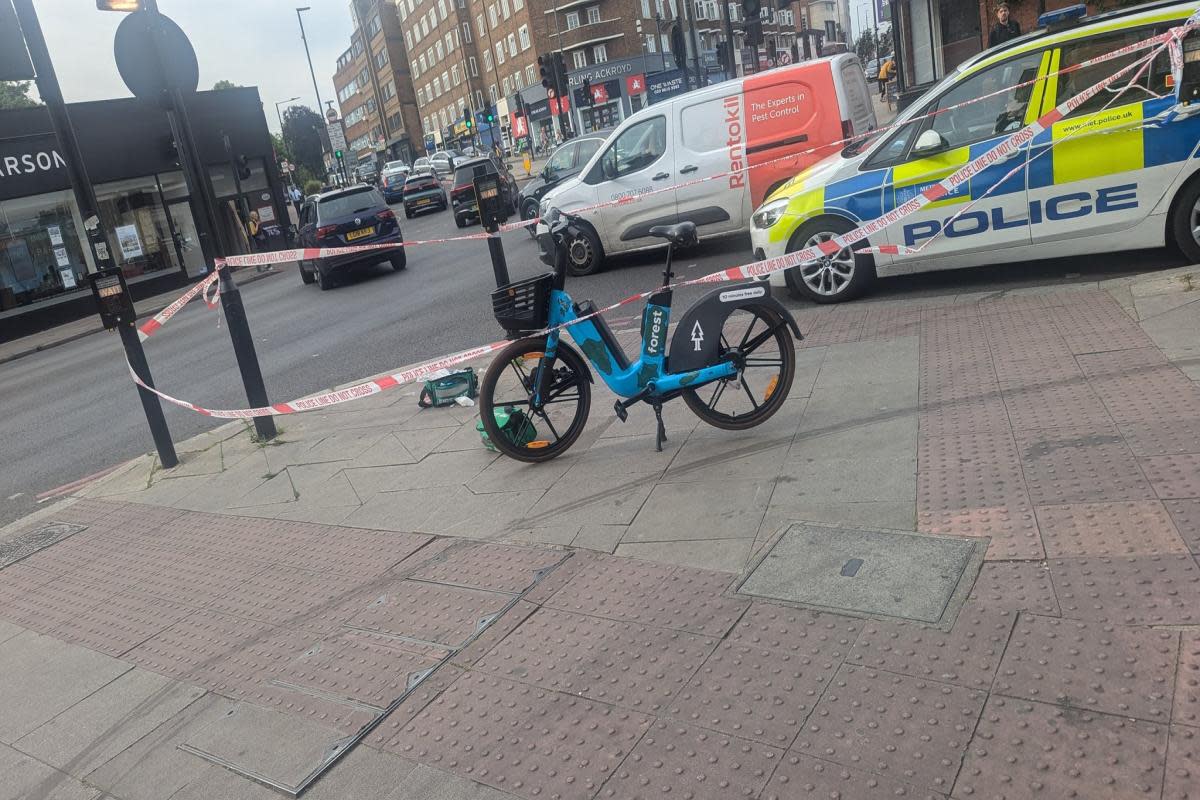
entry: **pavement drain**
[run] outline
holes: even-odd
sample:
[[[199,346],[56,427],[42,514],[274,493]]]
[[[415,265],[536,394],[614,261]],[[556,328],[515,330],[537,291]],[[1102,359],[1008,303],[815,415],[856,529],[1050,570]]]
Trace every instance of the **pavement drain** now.
[[[86,529],[86,526],[67,523],[51,522],[1,542],[0,543],[0,568],[4,568]]]
[[[736,590],[743,595],[853,614],[897,618],[937,626],[950,626],[973,584],[986,552],[987,540],[797,523],[786,529],[768,549]]]

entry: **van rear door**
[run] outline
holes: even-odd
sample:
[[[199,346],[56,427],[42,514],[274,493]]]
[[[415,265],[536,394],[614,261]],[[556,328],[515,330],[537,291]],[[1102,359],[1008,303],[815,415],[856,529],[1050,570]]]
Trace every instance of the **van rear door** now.
[[[685,94],[672,103],[678,123],[674,158],[677,188],[676,197],[680,220],[689,220],[698,225],[700,236],[720,234],[745,228],[751,211],[745,186],[744,117],[740,80],[722,84],[723,94],[701,93],[708,96],[694,99]],[[686,186],[691,181],[726,172],[732,173],[726,177]]]
[[[877,122],[874,108],[861,64],[855,56],[844,55],[836,58],[834,66],[834,77],[838,92],[842,119],[850,121],[854,135],[860,135],[876,128]]]

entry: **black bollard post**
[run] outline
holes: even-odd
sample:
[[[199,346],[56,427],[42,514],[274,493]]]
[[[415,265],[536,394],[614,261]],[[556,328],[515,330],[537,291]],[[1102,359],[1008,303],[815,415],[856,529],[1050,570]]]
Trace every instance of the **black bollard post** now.
[[[494,234],[487,239],[488,247],[497,288],[511,283],[502,242],[497,229],[487,229],[488,233]]]
[[[228,267],[222,265],[219,269],[220,297],[236,358],[245,388],[248,401],[252,407],[264,407],[270,405],[239,288],[235,283]],[[259,439],[265,441],[274,438],[277,434],[273,417],[254,417],[254,425]]]
[[[178,465],[178,460],[158,396],[139,385],[138,390],[141,401],[162,467],[168,469]],[[128,360],[134,371],[146,385],[153,387],[153,382],[143,348],[133,321],[122,321],[117,327]]]

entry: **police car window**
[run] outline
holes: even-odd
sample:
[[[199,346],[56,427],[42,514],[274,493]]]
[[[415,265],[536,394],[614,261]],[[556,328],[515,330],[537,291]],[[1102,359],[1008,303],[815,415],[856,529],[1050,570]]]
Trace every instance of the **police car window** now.
[[[1025,113],[1032,91],[1032,86],[1013,88],[1036,77],[1042,57],[1042,51],[1025,54],[985,69],[963,80],[944,94],[929,110],[952,109],[932,118],[926,127],[939,133],[944,141],[944,149],[953,149],[1017,131],[1023,126]],[[957,108],[951,107],[998,92],[994,96]]]
[[[665,118],[660,116],[631,126],[618,136],[603,156],[604,172],[607,177],[618,177],[645,169],[662,157],[666,149],[666,125]]]
[[[1057,96],[1056,102],[1061,103],[1067,100],[1147,55],[1148,51],[1143,50],[1064,74],[1063,70],[1127,45],[1141,41],[1154,35],[1155,31],[1148,28],[1130,29],[1076,41],[1063,45],[1060,57]],[[1164,52],[1156,56],[1149,69],[1143,72],[1133,84],[1129,81],[1141,68],[1135,68],[1102,91],[1089,99],[1067,116],[1074,117],[1094,113],[1100,110],[1151,99],[1151,92],[1162,94],[1171,91],[1166,85],[1170,71],[1169,56]]]

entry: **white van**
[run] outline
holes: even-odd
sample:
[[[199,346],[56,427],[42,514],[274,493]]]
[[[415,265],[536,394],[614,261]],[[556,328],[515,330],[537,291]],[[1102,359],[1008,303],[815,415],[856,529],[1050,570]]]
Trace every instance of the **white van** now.
[[[578,175],[545,195],[541,205],[542,216],[552,206],[569,213],[598,203],[645,194],[640,200],[581,213],[587,225],[569,247],[569,269],[573,275],[592,274],[602,267],[605,255],[661,246],[663,241],[648,236],[650,227],[686,220],[696,222],[701,238],[748,232],[753,209],[768,195],[801,170],[838,150],[843,139],[876,128],[876,118],[861,64],[854,54],[841,54],[760,73],[686,93],[641,110],[623,121]],[[650,195],[651,191],[729,172],[726,177]]]

